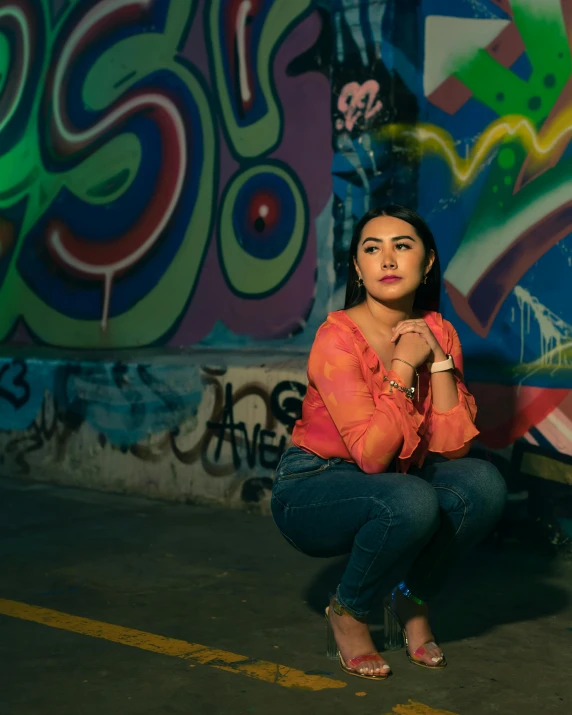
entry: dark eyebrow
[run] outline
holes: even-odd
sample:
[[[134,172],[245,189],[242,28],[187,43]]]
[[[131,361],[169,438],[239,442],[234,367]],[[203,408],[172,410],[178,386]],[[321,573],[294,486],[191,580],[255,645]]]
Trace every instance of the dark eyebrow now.
[[[416,239],[411,236],[407,235],[402,235],[404,236],[397,236],[392,238],[392,242],[396,242],[400,241],[404,239],[408,239],[414,242],[415,242]],[[368,241],[373,241],[377,243],[382,243],[382,239],[377,238],[373,237],[368,237],[363,240],[362,245],[363,245]]]

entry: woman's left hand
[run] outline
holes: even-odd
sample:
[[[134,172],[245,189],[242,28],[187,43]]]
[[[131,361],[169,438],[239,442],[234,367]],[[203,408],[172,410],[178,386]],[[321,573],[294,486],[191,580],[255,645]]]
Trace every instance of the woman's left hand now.
[[[437,362],[446,360],[446,356],[434,335],[424,319],[411,319],[399,322],[393,330],[393,335],[390,342],[396,343],[399,340],[400,336],[409,333],[415,333],[424,338],[432,352],[432,357],[431,362]]]

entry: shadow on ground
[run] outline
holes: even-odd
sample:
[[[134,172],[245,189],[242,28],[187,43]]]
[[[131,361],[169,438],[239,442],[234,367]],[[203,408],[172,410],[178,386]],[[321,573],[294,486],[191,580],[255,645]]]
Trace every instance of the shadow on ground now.
[[[489,543],[473,550],[468,559],[457,570],[444,592],[435,602],[433,608],[434,627],[440,642],[455,641],[476,637],[492,630],[499,625],[528,621],[556,614],[566,609],[570,602],[570,594],[566,589],[552,581],[559,569],[561,558],[556,553],[552,557],[541,553],[528,553],[520,546],[505,547]],[[346,558],[317,565],[316,574],[303,593],[303,598],[314,611],[323,612],[328,594],[334,591],[344,571]],[[379,625],[384,622],[382,609],[378,606],[369,618],[372,624]]]

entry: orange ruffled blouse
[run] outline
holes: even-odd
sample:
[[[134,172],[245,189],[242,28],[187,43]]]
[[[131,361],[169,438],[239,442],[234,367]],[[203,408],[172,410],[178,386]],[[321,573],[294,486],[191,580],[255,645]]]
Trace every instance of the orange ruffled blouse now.
[[[308,389],[303,402],[301,419],[296,422],[292,435],[292,443],[325,459],[335,457],[354,463],[367,474],[383,473],[395,457],[400,472],[405,473],[411,464],[421,466],[428,452],[439,453],[449,458],[463,457],[468,451],[471,441],[479,434],[475,426],[476,407],[474,399],[463,383],[463,365],[460,341],[454,327],[437,312],[424,312],[423,316],[445,353],[452,355],[456,368],[454,373],[458,390],[458,404],[447,412],[437,412],[432,405],[430,374],[426,365],[420,368],[420,392],[411,402],[401,391],[391,388],[385,377],[404,385],[395,371],[387,371],[353,320],[342,310],[330,314],[318,330],[308,361]]]

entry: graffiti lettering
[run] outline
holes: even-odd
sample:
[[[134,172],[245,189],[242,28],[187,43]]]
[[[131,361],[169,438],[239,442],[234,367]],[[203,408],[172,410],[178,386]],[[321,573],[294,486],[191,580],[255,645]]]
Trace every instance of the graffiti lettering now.
[[[39,413],[26,431],[14,437],[7,442],[5,450],[7,456],[13,456],[14,462],[20,469],[21,473],[28,474],[31,470],[28,460],[28,455],[55,441],[53,445],[53,460],[60,463],[64,459],[68,442],[73,433],[77,431],[81,425],[81,421],[77,419],[77,415],[70,411],[58,412],[54,399],[50,397],[46,397],[43,402]]]
[[[61,462],[65,459],[71,435],[84,428],[94,430],[99,448],[129,453],[141,461],[158,463],[171,458],[184,465],[200,464],[207,474],[214,477],[225,477],[242,468],[271,471],[276,468],[296,419],[300,417],[305,387],[301,382],[282,380],[272,389],[258,383],[249,383],[234,389],[232,382],[223,380],[226,372],[204,368],[199,376],[198,369],[189,366],[162,368],[118,362],[112,363],[66,363],[55,368],[52,388],[48,389],[39,409],[23,430],[15,431],[6,444],[5,454],[23,474],[30,472],[29,455],[49,446],[53,461]],[[22,389],[27,365],[18,365],[11,384]],[[20,394],[12,388],[8,395],[17,403],[28,392]],[[0,376],[8,376],[12,363],[0,367]]]
[[[178,346],[198,343],[221,319],[235,334],[250,333],[250,312],[257,316],[273,310],[266,297],[285,288],[293,315],[278,328],[284,336],[300,321],[314,289],[310,281],[286,286],[299,263],[305,260],[305,242],[314,232],[307,201],[318,214],[328,201],[328,166],[313,155],[293,151],[301,135],[284,132],[284,105],[296,115],[303,110],[305,92],[324,107],[328,98],[327,84],[310,72],[299,78],[287,76],[286,67],[276,68],[275,53],[299,24],[311,25],[295,40],[295,55],[305,51],[320,20],[310,0],[286,1],[277,13],[273,0],[239,3],[228,0],[98,0],[64,3],[56,14],[52,0],[22,0],[0,4],[0,45],[11,48],[0,57],[0,78],[4,78],[0,111],[0,293],[0,341],[8,341],[18,320],[26,322],[33,340],[57,346],[106,349],[171,341]],[[221,303],[193,299],[220,204],[220,263],[213,272],[222,272],[237,297],[226,313]],[[308,145],[327,151],[327,114],[320,123],[306,123],[303,129]],[[227,147],[239,161],[237,174],[231,178],[221,164],[218,127],[222,127]],[[261,337],[274,337],[272,319],[265,319]],[[224,203],[214,200],[226,188],[217,184],[222,176],[227,183]],[[245,311],[240,295],[255,299]],[[204,44],[191,39],[199,31],[206,35]]]
[[[295,381],[283,381],[278,383],[272,392],[270,400],[270,407],[274,416],[283,424],[287,426],[290,433],[296,421],[302,417],[302,401],[306,391],[306,385]],[[290,392],[295,393],[295,396],[289,395],[283,398],[284,393]]]
[[[256,385],[248,386],[233,394],[232,384],[226,383],[224,394],[224,403],[219,411],[207,424],[208,434],[203,446],[203,465],[208,466],[207,455],[211,440],[216,439],[212,466],[208,471],[218,471],[223,446],[226,440],[231,446],[232,466],[234,470],[240,469],[243,463],[238,446],[244,447],[247,467],[254,468],[258,462],[264,468],[275,469],[285,448],[287,437],[283,434],[276,445],[277,432],[273,428],[277,420],[283,425],[290,429],[296,419],[292,416],[301,412],[301,401],[291,397],[287,398],[281,403],[280,398],[283,392],[287,390],[298,389],[299,394],[303,394],[301,384],[284,381],[275,387],[269,401],[264,389]],[[262,399],[266,407],[266,425],[264,429],[259,422],[252,426],[252,437],[249,437],[248,429],[244,421],[235,421],[235,407],[240,401],[249,396],[257,396]]]
[[[26,379],[27,369],[26,363],[21,360],[15,360],[0,367],[0,400],[4,399],[12,405],[15,409],[19,409],[26,405],[30,397],[30,385]]]

